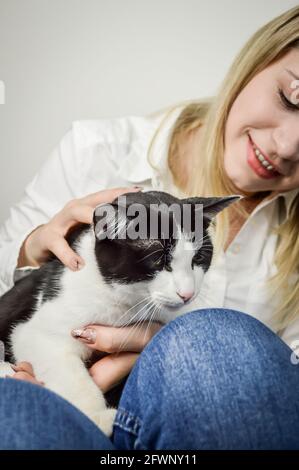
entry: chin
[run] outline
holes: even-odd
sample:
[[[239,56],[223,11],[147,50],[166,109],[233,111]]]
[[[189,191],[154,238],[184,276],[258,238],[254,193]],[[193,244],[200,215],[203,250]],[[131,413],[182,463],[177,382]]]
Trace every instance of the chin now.
[[[233,183],[237,190],[237,192],[243,192],[241,191],[248,192],[252,192],[256,190],[254,186],[255,186],[248,176],[244,175],[238,174],[227,173],[228,177],[232,183]]]
[[[236,188],[238,192],[242,193],[242,192],[246,193],[246,195],[249,193],[253,193],[261,191],[266,191],[274,189],[270,187],[269,183],[268,182],[268,187],[266,181],[262,181],[262,180],[258,182],[251,179],[251,176],[247,174],[229,174],[228,172],[228,176]]]

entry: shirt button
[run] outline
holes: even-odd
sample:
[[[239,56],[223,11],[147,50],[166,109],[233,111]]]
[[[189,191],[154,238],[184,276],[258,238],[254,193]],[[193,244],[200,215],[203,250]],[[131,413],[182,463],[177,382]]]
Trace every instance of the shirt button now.
[[[236,254],[240,252],[240,248],[241,248],[240,244],[236,244],[238,243],[234,244],[234,246],[232,246],[231,251]]]

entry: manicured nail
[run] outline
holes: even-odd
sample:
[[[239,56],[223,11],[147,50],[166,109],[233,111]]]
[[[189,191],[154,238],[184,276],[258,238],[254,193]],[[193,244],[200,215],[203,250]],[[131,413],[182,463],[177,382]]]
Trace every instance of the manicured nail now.
[[[72,270],[77,271],[83,268],[84,266],[84,262],[82,261],[80,261],[76,258],[71,261],[71,266],[70,266]]]
[[[81,340],[81,339],[90,344],[95,343],[96,339],[96,332],[95,330],[90,328],[85,328],[87,329],[78,329],[72,330],[72,332],[71,333],[74,338]]]
[[[77,265],[78,265],[77,259],[72,259],[69,266],[71,270],[72,269],[74,271],[78,270],[77,269]]]

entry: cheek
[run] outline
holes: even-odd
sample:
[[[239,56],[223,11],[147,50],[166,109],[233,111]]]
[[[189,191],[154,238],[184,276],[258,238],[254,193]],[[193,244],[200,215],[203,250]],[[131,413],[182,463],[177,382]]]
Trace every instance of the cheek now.
[[[247,145],[248,139],[247,132],[253,129],[257,132],[263,131],[265,129],[273,128],[275,119],[275,111],[273,108],[273,99],[269,91],[264,91],[265,85],[263,77],[256,77],[243,89],[235,100],[229,112],[225,126],[225,136],[224,167],[229,177],[234,177],[239,174],[240,170],[249,170],[245,164],[247,156]]]
[[[174,285],[173,280],[172,272],[169,272],[164,270],[159,272],[158,272],[155,277],[151,282],[150,280],[149,289],[152,294],[157,292],[164,293],[171,293]]]
[[[240,117],[241,110],[239,110],[239,104],[235,103],[231,110],[226,123],[225,134],[225,145],[223,161],[224,169],[229,179],[236,184],[239,179],[246,168],[244,166],[246,162],[246,153],[247,139],[246,126],[242,124],[242,114]]]
[[[249,172],[249,168],[247,166],[247,135],[235,139],[230,141],[230,142],[225,149],[223,163],[225,172],[229,179],[238,186],[238,184],[244,175],[247,177]]]

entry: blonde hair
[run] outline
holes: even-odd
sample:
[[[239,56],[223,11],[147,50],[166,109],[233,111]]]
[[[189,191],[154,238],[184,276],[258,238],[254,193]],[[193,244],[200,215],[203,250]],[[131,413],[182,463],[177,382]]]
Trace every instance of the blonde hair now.
[[[187,103],[174,125],[171,134],[168,155],[168,162],[175,184],[188,196],[221,196],[233,194],[238,194],[238,190],[229,179],[224,170],[223,156],[224,152],[224,140],[226,120],[233,103],[239,94],[255,75],[280,58],[291,49],[299,46],[299,7],[297,6],[270,21],[258,30],[247,42],[240,51],[231,66],[216,96]],[[267,281],[267,286],[271,294],[281,293],[277,310],[273,315],[273,324],[279,331],[299,317],[299,282],[293,285],[289,282],[293,274],[299,272],[299,196],[296,196],[292,204],[288,218],[275,230],[278,236],[277,248],[274,259],[278,273]],[[194,159],[192,177],[186,183],[181,179],[178,164],[180,157],[180,143],[204,124],[198,149],[198,158]],[[219,254],[220,247],[224,247],[228,234],[230,215],[235,211],[244,217],[248,217],[249,213],[240,204],[236,203],[218,215],[216,224],[214,241],[215,247],[215,257]],[[147,156],[151,163],[151,145]],[[169,109],[169,113],[173,112],[174,107]],[[163,126],[163,121],[158,130]]]

